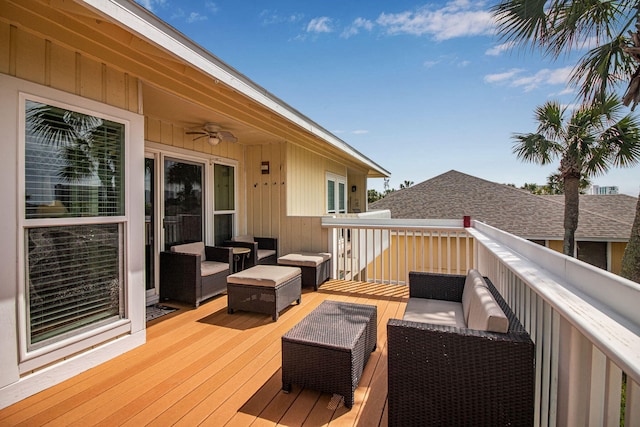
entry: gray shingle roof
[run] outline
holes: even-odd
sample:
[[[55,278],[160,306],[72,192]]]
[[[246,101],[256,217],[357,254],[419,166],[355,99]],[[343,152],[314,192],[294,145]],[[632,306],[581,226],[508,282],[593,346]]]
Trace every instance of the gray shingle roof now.
[[[493,182],[452,170],[408,188],[395,191],[369,206],[370,210],[389,209],[393,218],[432,219],[461,219],[466,215],[516,235],[530,239],[562,240],[564,232],[563,224],[564,212],[564,196],[540,196],[506,185]],[[591,195],[580,197],[580,215],[576,238],[582,240],[628,240],[635,213],[637,198],[625,195]]]

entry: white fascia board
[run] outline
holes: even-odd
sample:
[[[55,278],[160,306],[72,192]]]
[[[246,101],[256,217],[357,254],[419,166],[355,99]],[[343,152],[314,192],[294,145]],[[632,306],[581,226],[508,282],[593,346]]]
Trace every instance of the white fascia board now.
[[[136,3],[129,0],[75,0],[86,5],[103,15],[107,16],[157,46],[162,47],[181,59],[229,86],[253,100],[287,119],[350,156],[357,159],[381,175],[390,176],[389,172],[337,137],[326,130],[255,83],[185,36],[177,30]]]

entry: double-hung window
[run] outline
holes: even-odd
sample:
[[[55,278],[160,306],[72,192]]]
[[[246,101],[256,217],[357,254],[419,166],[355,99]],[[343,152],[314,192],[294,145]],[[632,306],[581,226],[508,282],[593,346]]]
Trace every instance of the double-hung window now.
[[[78,111],[72,107],[40,99],[36,100],[27,98],[24,103],[24,220],[23,224],[26,328],[27,350],[33,350],[98,327],[120,320],[124,317],[123,291],[124,287],[124,244],[125,186],[124,165],[125,123]]]
[[[332,173],[327,173],[326,176],[327,187],[326,185],[327,203],[327,213],[346,213],[346,178]]]

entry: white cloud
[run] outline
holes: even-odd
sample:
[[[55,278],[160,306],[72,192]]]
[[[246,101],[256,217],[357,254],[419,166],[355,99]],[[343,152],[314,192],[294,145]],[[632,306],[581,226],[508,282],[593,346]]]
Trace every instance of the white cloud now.
[[[507,81],[512,81],[517,75],[524,70],[518,69],[512,69],[506,72],[486,75],[483,80],[487,83],[501,83]]]
[[[313,18],[308,24],[306,28],[306,32],[319,33],[329,33],[333,31],[332,26],[332,22],[331,18],[325,16],[323,17]]]
[[[359,17],[354,20],[352,24],[344,30],[341,34],[341,38],[348,38],[355,35],[359,34],[360,30],[363,29],[371,32],[374,26],[373,22],[364,18]]]
[[[355,130],[351,132],[352,134],[357,135],[367,134],[370,132],[367,130]]]
[[[561,85],[559,84],[568,85],[569,79],[573,67],[565,67],[563,68],[553,70],[549,69],[543,69],[532,75],[522,77],[515,79],[510,84],[515,87],[523,87],[526,91],[530,91],[544,85]]]
[[[428,35],[440,41],[458,37],[494,34],[494,21],[490,12],[481,8],[485,7],[483,2],[474,2],[463,0],[449,2],[439,9],[428,6],[422,7],[414,11],[406,11],[398,13],[383,13],[377,18],[376,23],[384,28],[385,32],[390,35],[407,34],[419,36]]]
[[[264,9],[260,14],[262,21],[263,25],[272,25],[284,23],[294,23],[298,22],[302,20],[304,16],[302,13],[295,13],[287,15],[282,15],[277,12],[279,11],[273,11]]]
[[[166,0],[136,0],[140,5],[147,9],[151,11],[153,11],[155,6],[158,5],[162,5],[164,4]]]
[[[208,0],[205,4],[205,7],[212,13],[217,13],[219,9],[216,3],[209,1]]]
[[[192,12],[187,16],[186,21],[188,23],[192,23],[200,21],[203,21],[208,19],[206,15],[201,15],[200,13],[196,12]]]
[[[484,76],[484,82],[492,84],[508,84],[509,86],[522,88],[528,92],[543,86],[558,85],[562,85],[567,86],[571,75],[572,67],[565,67],[556,69],[542,69],[533,74],[524,75],[524,70],[520,69],[512,69],[503,73],[491,74]],[[561,93],[565,92],[568,89],[564,89]]]
[[[514,42],[507,42],[493,47],[489,49],[485,52],[486,55],[493,56],[498,56],[512,48],[514,46]]]

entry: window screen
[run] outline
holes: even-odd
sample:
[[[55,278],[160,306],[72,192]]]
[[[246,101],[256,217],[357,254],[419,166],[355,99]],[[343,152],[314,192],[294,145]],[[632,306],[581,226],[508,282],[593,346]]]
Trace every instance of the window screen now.
[[[124,158],[125,124],[115,122],[63,108],[27,100],[25,104],[24,188],[25,200],[25,285],[28,338],[28,349],[34,349],[124,317],[123,290],[123,224],[112,217],[124,215]],[[77,224],[77,217],[95,217],[90,223]]]
[[[32,101],[26,101],[25,121],[25,188],[26,218],[82,217],[91,216],[118,216],[124,213],[123,193],[121,189],[123,178],[123,163],[124,125],[100,118]]]
[[[121,232],[119,224],[105,224],[58,227],[41,227],[27,229],[28,308],[30,335],[30,345],[36,344],[53,337],[66,335],[85,326],[121,318],[121,279],[122,275],[121,246]]]

